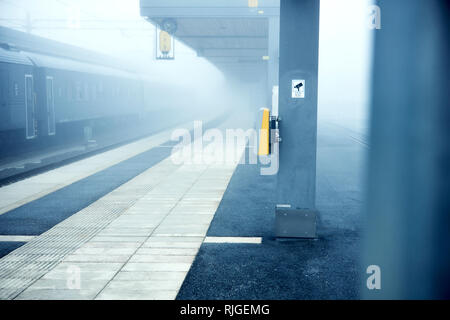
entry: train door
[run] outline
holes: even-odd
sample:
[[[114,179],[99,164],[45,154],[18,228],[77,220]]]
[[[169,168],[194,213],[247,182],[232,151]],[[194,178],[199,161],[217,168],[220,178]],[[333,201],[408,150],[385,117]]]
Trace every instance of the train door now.
[[[25,75],[25,100],[26,122],[26,139],[32,139],[36,137],[36,122],[35,103],[34,86],[33,75]]]
[[[48,135],[55,135],[56,128],[55,127],[55,117],[54,98],[53,77],[46,76],[46,93],[47,101],[46,106],[47,104],[48,131]]]

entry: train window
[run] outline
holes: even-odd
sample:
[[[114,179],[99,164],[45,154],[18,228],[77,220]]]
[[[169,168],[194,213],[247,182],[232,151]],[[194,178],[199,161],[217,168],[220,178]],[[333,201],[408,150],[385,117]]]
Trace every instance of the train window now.
[[[84,97],[85,101],[89,101],[89,86],[87,82],[84,85]]]
[[[77,101],[82,101],[83,99],[83,94],[81,84],[78,80],[76,83],[75,92],[75,97]]]
[[[101,99],[103,96],[103,83],[101,82],[99,82],[98,89],[98,94],[100,97]]]
[[[92,100],[96,100],[97,98],[97,85],[95,84],[93,84],[92,89],[92,95],[91,93]]]
[[[70,102],[72,99],[73,95],[72,90],[73,92],[72,85],[70,82],[67,82],[67,98]]]

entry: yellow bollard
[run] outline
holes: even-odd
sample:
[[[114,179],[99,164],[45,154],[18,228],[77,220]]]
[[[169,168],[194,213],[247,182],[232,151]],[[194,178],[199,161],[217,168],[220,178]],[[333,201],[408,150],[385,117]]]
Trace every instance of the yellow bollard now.
[[[248,7],[251,8],[257,8],[258,6],[258,0],[248,0]]]
[[[259,144],[258,155],[269,155],[269,125],[270,113],[269,109],[265,108],[264,107],[263,112],[261,127],[259,137],[260,135]]]

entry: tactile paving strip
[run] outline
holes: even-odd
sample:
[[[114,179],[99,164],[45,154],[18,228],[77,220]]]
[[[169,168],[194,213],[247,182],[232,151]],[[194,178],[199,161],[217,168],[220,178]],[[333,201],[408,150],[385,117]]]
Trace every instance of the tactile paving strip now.
[[[129,187],[134,180],[127,183],[57,225],[1,259],[0,264],[0,300],[13,299],[33,283],[52,269],[68,255],[83,245],[150,191],[169,172],[173,172],[178,166],[173,164],[169,158],[135,178],[143,179],[147,182],[138,186],[133,182],[133,187]],[[122,200],[116,196],[126,194]]]

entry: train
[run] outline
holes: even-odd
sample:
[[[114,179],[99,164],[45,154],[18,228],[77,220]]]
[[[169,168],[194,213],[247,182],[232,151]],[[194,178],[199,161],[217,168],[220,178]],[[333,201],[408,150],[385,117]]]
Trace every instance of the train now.
[[[99,63],[94,63],[97,59],[91,55],[89,62],[76,60],[71,57],[57,56],[29,51],[18,50],[12,46],[0,45],[0,151],[4,154],[18,146],[40,146],[63,141],[71,138],[84,136],[87,128],[92,129],[109,127],[113,130],[128,130],[140,125],[157,127],[176,121],[188,120],[186,112],[181,112],[182,105],[181,101],[185,101],[189,93],[182,93],[183,89],[161,81],[151,79],[146,75],[101,63],[101,57],[98,58]]]

